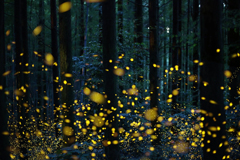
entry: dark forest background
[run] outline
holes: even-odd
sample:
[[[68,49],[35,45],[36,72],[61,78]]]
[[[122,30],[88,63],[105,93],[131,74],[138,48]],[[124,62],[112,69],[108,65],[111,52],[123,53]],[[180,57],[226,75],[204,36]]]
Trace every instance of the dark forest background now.
[[[24,160],[43,160],[47,159],[72,160],[135,160],[139,159],[144,160],[201,160],[240,159],[240,110],[239,106],[240,84],[240,55],[239,51],[240,31],[240,0],[234,0],[85,0],[0,0],[0,156],[1,160],[19,159]]]

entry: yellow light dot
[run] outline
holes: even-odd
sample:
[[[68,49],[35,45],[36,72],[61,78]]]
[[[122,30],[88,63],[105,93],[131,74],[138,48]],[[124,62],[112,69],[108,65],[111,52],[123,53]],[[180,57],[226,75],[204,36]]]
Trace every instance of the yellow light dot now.
[[[172,99],[166,99],[168,100],[165,102],[170,103],[172,102]]]
[[[172,94],[175,96],[177,96],[179,93],[180,92],[176,89],[172,91]]]
[[[196,80],[194,79],[196,79],[194,75],[190,75],[188,78],[189,81],[192,82]]]
[[[154,109],[148,109],[145,113],[145,117],[147,120],[154,121],[157,117],[157,111]]]
[[[103,95],[97,92],[93,91],[93,93],[92,91],[89,97],[92,101],[96,103],[103,104],[105,103],[105,99]]]
[[[7,46],[7,50],[10,51],[11,49],[11,45],[9,43]]]
[[[203,80],[203,85],[206,86],[208,85],[208,82],[204,81]]]
[[[42,26],[40,26],[42,25],[38,26],[33,30],[32,34],[35,36],[39,35],[40,34],[42,30]]]
[[[72,6],[72,3],[70,2],[66,2],[62,3],[59,7],[59,12],[61,13],[66,12],[70,10]]]
[[[212,104],[217,104],[217,102],[213,100],[208,101]]]
[[[11,72],[12,71],[7,71],[5,72],[1,75],[5,76],[9,75]]]
[[[96,127],[102,127],[104,125],[104,121],[102,117],[98,116],[94,118],[94,122],[93,122]]]
[[[45,56],[45,64],[49,65],[49,66],[53,65],[54,61],[54,58],[51,53],[47,53]]]
[[[72,127],[68,126],[65,126],[63,129],[63,134],[67,136],[69,136],[73,135],[73,131]]]
[[[134,61],[134,59],[132,58],[130,58],[130,61]]]
[[[116,141],[115,139],[113,142],[114,145],[117,145],[118,143],[117,139]]]
[[[151,135],[153,132],[153,130],[151,129],[147,129],[146,132],[146,134]]]
[[[175,65],[175,70],[178,71],[179,70],[179,66],[177,65]]]
[[[83,93],[86,95],[90,95],[91,91],[88,87],[86,87],[83,89]]]
[[[50,99],[46,96],[42,97],[44,98],[44,100],[48,101]]]
[[[216,49],[216,52],[219,53],[220,51],[220,49]]]
[[[126,70],[129,70],[130,69],[127,65],[126,68]]]
[[[8,36],[10,34],[10,30],[7,30],[6,32],[6,36]]]
[[[224,73],[224,75],[228,78],[229,78],[233,75],[232,74],[229,70],[225,70]]]
[[[154,151],[154,147],[150,147],[150,151]]]
[[[112,59],[111,60],[110,58],[109,63],[112,63]]]
[[[120,68],[118,68],[113,71],[115,75],[119,76],[123,76],[125,72],[124,69]]]
[[[72,74],[70,73],[65,73],[65,77],[72,77]]]
[[[201,100],[206,100],[206,98],[205,97],[201,97]]]
[[[94,149],[92,148],[94,147],[90,146],[88,148],[90,151]]]
[[[199,60],[195,60],[192,62],[197,63],[199,62]]]

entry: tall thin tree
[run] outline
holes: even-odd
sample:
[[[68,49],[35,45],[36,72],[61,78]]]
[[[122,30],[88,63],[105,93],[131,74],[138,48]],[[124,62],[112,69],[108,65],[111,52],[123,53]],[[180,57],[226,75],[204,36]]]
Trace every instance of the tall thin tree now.
[[[228,63],[230,72],[231,70],[232,76],[230,79],[229,86],[231,88],[229,98],[230,103],[232,103],[230,106],[234,108],[235,106],[239,104],[239,100],[237,97],[239,96],[238,91],[239,93],[240,81],[239,71],[240,63],[240,57],[236,55],[238,53],[240,48],[238,46],[239,40],[240,42],[240,37],[239,33],[240,29],[239,27],[235,25],[240,18],[240,12],[239,14],[240,8],[240,1],[229,0],[228,3],[228,16],[229,20],[233,23],[230,26],[228,33],[228,45],[229,43],[228,51],[229,59]]]
[[[71,30],[71,9],[67,11],[59,13],[59,28],[60,58],[60,62],[61,80],[61,84],[63,88],[62,93],[61,91],[63,114],[64,118],[63,125],[63,139],[65,144],[64,145],[66,146],[71,145],[74,141],[75,143],[75,128],[74,124],[75,120],[74,111],[74,96],[73,92],[72,65],[72,51]],[[72,2],[69,0],[59,0],[59,5],[70,5],[68,4]]]
[[[178,83],[179,83],[178,78],[178,72],[181,66],[181,50],[179,41],[180,37],[181,25],[180,15],[181,11],[181,0],[173,0],[173,28],[172,35],[173,33],[172,44],[172,66],[174,69],[174,73],[172,79],[172,91],[177,90],[178,87],[180,87]],[[178,99],[178,95],[173,95],[172,102],[172,114],[180,112],[179,111],[179,106]]]
[[[149,0],[149,26],[150,30],[149,35],[149,41],[150,45],[149,47],[150,61],[149,66],[150,70],[149,74],[150,80],[150,108],[158,113],[159,111],[159,101],[158,101],[160,93],[159,92],[160,72],[159,67],[160,69],[160,64],[159,57],[160,59],[158,47],[159,43],[158,32],[159,34],[158,23],[158,0]],[[154,145],[158,144],[160,139],[158,132],[154,132],[154,133],[157,137],[153,142]],[[157,128],[156,125],[157,120],[155,118],[152,122],[152,127],[154,131],[155,129],[153,128]]]
[[[29,104],[29,96],[28,89],[29,85],[28,72],[28,42],[27,21],[27,0],[15,0],[14,7],[14,27],[15,37],[16,47],[15,45],[16,56],[15,60],[16,68],[15,66],[16,74],[15,72],[17,83],[17,90],[15,90],[15,94],[17,102],[18,116],[18,128],[19,136],[18,136],[20,144],[19,149],[21,154],[20,155],[20,159],[27,159],[28,157],[27,153],[28,141],[26,136],[27,128],[27,124],[26,122],[28,118],[28,114],[29,110],[28,108]]]
[[[106,119],[109,123],[110,124],[106,125],[105,136],[105,140],[110,141],[111,141],[111,144],[105,147],[105,151],[107,159],[112,160],[118,160],[119,158],[119,146],[117,143],[113,143],[118,141],[118,126],[117,113],[118,109],[117,100],[117,78],[115,74],[113,73],[117,54],[116,51],[116,14],[115,10],[116,2],[113,0],[109,0],[102,3],[103,30],[103,57],[104,75],[105,95],[106,93],[107,101],[111,103],[106,103],[104,107],[107,111],[107,115]]]
[[[202,122],[203,126],[202,130],[203,142],[204,145],[203,150],[203,160],[218,159],[223,159],[226,154],[226,147],[224,142],[227,142],[226,135],[225,124],[226,120],[224,106],[223,94],[223,90],[221,89],[224,84],[223,72],[223,50],[222,27],[222,0],[201,0],[201,7],[200,11],[201,15],[200,19],[201,27],[201,60],[203,64],[200,69],[201,83],[200,90],[201,100]]]
[[[2,64],[2,67],[0,67],[0,143],[0,157],[5,160],[10,160],[10,156],[9,135],[8,137],[9,134],[7,126],[8,116],[7,109],[6,96],[4,92],[4,91],[6,87],[6,77],[4,74],[6,70],[5,69],[6,62],[5,59],[5,43],[4,20],[4,0],[3,0],[1,1],[0,2],[0,32],[1,36],[0,39],[0,64]]]
[[[55,63],[54,63],[52,68],[53,76],[53,92],[54,110],[55,133],[57,139],[59,135],[59,131],[57,126],[59,122],[60,114],[60,103],[59,82],[59,60],[58,43],[57,36],[58,38],[57,31],[57,23],[56,4],[56,0],[52,0],[50,1],[51,15],[51,47],[52,53]]]

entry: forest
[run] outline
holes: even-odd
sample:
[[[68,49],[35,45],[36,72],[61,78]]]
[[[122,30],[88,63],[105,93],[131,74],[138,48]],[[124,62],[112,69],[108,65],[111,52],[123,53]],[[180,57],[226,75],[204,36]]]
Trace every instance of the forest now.
[[[239,50],[240,34],[240,0],[235,0],[0,0],[0,65],[0,132],[0,160],[143,160],[240,160],[240,54]]]

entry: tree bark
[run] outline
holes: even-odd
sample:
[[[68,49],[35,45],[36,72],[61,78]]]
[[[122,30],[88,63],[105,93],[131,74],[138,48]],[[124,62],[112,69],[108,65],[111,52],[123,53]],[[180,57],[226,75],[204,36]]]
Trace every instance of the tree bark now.
[[[104,107],[107,111],[111,111],[111,114],[110,112],[106,112],[107,116],[105,122],[108,121],[109,123],[110,124],[106,125],[105,136],[105,140],[110,141],[112,141],[110,145],[105,146],[105,150],[106,156],[108,160],[117,160],[120,158],[119,151],[119,145],[117,144],[113,144],[114,141],[118,141],[118,125],[117,114],[118,110],[117,99],[117,78],[115,74],[113,72],[115,64],[117,54],[116,51],[116,16],[115,7],[116,5],[114,0],[109,0],[102,3],[103,29],[103,56],[104,76],[105,94],[107,98],[110,102],[105,104]],[[112,110],[112,107],[117,109]],[[114,132],[113,134],[113,130],[115,130]]]
[[[59,13],[59,30],[60,54],[60,62],[61,80],[63,89],[61,93],[62,99],[63,117],[64,115],[63,128],[63,134],[65,130],[66,131],[73,130],[67,133],[69,133],[70,134],[65,134],[63,135],[64,145],[68,146],[75,142],[75,128],[74,124],[75,120],[74,109],[74,100],[73,87],[72,70],[72,50],[71,31],[71,9],[67,11],[62,13]],[[70,0],[59,0],[60,5],[64,3],[65,2],[70,2]],[[69,75],[71,76],[66,76]]]
[[[200,72],[201,80],[200,92],[201,98],[201,107],[202,119],[205,118],[202,122],[203,126],[202,130],[203,144],[204,144],[203,151],[203,159],[206,160],[217,159],[221,159],[228,154],[226,152],[226,147],[224,142],[227,141],[226,136],[226,130],[225,124],[226,120],[224,107],[223,92],[219,87],[224,86],[223,69],[223,55],[222,22],[222,0],[201,0],[201,8],[200,10],[201,16],[200,20],[201,24],[201,61],[204,62]]]
[[[230,72],[231,70],[232,76],[229,81],[229,87],[231,88],[229,98],[230,103],[232,103],[233,104],[229,106],[232,108],[236,107],[236,105],[239,105],[239,99],[236,98],[239,96],[238,92],[240,84],[240,78],[238,70],[238,67],[240,67],[240,57],[235,55],[239,52],[240,47],[238,45],[240,40],[240,36],[239,34],[240,28],[237,26],[236,25],[237,22],[240,18],[239,14],[240,5],[240,1],[230,0],[228,2],[228,15],[229,19],[232,23],[230,26],[228,33],[228,42],[229,46],[228,51],[229,60],[228,63]]]
[[[159,102],[158,100],[160,96],[159,90],[160,72],[160,66],[158,46],[159,45],[158,32],[159,32],[158,25],[158,0],[149,0],[149,25],[150,31],[149,40],[150,46],[149,50],[150,58],[150,63],[149,65],[150,71],[149,75],[150,79],[150,108],[157,111],[158,113]],[[156,131],[154,133],[157,137],[158,138],[153,141],[153,145],[155,145],[159,144],[160,139],[160,135],[157,134],[160,132]],[[152,129],[157,128],[156,125],[157,120],[153,120],[152,123]]]
[[[56,0],[52,0],[50,1],[51,15],[51,47],[52,53],[55,63],[52,68],[53,80],[53,92],[54,110],[54,115],[55,131],[55,135],[57,139],[60,136],[59,133],[58,126],[60,115],[60,102],[59,79],[59,58],[58,43],[57,36],[57,23],[56,4]]]
[[[15,13],[14,18],[14,22],[15,40],[16,44],[15,46],[16,56],[15,60],[16,68],[16,72],[17,88],[18,92],[16,92],[15,96],[19,98],[17,99],[18,121],[18,127],[19,137],[18,135],[20,145],[19,149],[21,154],[19,159],[26,159],[28,158],[27,151],[28,141],[25,133],[28,132],[27,129],[28,124],[26,122],[27,118],[28,120],[29,104],[29,98],[28,87],[29,83],[28,74],[28,42],[27,21],[27,0],[15,0],[14,9]]]
[[[0,64],[2,65],[0,68],[0,143],[0,157],[5,160],[9,160],[11,159],[9,155],[10,155],[9,133],[7,123],[8,119],[7,106],[6,100],[6,96],[4,92],[6,87],[6,76],[3,76],[4,72],[6,71],[5,68],[6,63],[5,58],[5,40],[4,19],[4,0],[3,0],[1,1],[0,2],[0,45]]]

